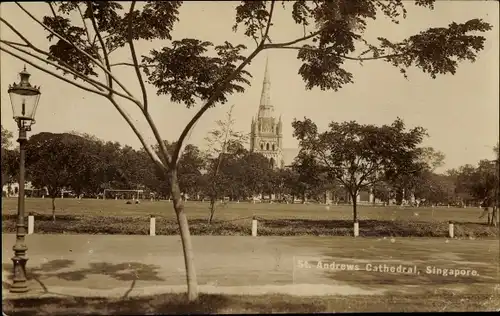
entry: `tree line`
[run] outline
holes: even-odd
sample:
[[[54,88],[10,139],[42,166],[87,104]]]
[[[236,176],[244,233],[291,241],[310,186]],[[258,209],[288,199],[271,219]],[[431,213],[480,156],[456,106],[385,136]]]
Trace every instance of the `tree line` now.
[[[348,202],[345,195],[349,195],[353,210],[353,221],[357,220],[357,196],[361,191],[370,192],[374,198],[386,204],[393,200],[397,205],[412,200],[424,205],[475,205],[493,206],[495,189],[498,179],[494,161],[482,160],[475,166],[469,164],[439,174],[435,170],[444,164],[444,154],[430,147],[420,146],[427,133],[421,126],[407,131],[402,120],[398,118],[390,125],[378,126],[353,122],[331,123],[326,131],[320,133],[315,123],[308,119],[293,121],[294,135],[299,141],[300,151],[291,164],[281,169],[273,169],[268,159],[259,153],[250,152],[245,148],[247,136],[234,130],[230,110],[226,120],[219,120],[206,139],[208,147],[204,150],[193,144],[186,145],[181,154],[177,171],[180,189],[185,199],[207,200],[211,202],[210,222],[214,215],[216,201],[228,198],[232,201],[248,200],[256,196],[264,196],[279,202],[292,202],[297,199],[327,203],[326,191],[331,193],[332,202]],[[155,165],[142,148],[138,150],[118,142],[104,141],[90,134],[41,132],[30,137],[27,147],[27,179],[36,188],[45,188],[55,207],[55,199],[61,196],[62,190],[71,190],[76,196],[95,197],[101,195],[105,189],[144,189],[156,198],[169,199],[171,190],[167,172]],[[12,145],[12,133],[2,128],[2,185],[16,182],[18,170],[18,155]],[[169,152],[173,151],[177,144],[165,140],[164,144]]]

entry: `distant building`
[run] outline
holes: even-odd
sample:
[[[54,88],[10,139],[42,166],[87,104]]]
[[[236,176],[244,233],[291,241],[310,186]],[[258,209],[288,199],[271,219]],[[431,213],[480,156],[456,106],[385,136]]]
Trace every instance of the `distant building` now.
[[[40,189],[35,188],[31,183],[32,182],[27,181],[25,184],[25,196],[28,197],[41,197],[45,195],[48,195],[47,190],[46,188]],[[2,191],[2,196],[7,197],[18,197],[19,191],[19,185],[16,181],[16,183],[6,184],[3,186]]]
[[[250,138],[250,151],[252,152],[259,153],[268,158],[270,163],[273,168],[284,168],[283,151],[283,139],[281,115],[278,120],[277,120],[274,114],[274,107],[271,102],[270,93],[270,88],[271,84],[268,66],[268,62],[266,59],[266,65],[262,90],[257,116],[252,118]]]
[[[250,151],[261,154],[267,158],[273,168],[283,168],[292,164],[295,158],[299,153],[299,148],[283,148],[283,136],[281,115],[277,118],[274,112],[274,107],[271,100],[271,84],[268,60],[266,61],[263,84],[260,101],[256,118],[252,116],[250,136]],[[339,201],[345,203],[352,203],[352,199],[346,191],[336,193],[327,191],[324,198],[326,203],[330,204],[334,201]],[[356,201],[361,204],[366,203],[379,203],[378,199],[375,199],[371,190],[359,192]]]

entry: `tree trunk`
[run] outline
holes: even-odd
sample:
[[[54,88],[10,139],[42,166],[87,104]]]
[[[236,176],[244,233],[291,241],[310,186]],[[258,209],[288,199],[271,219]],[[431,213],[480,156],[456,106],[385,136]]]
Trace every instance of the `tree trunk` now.
[[[210,213],[208,221],[208,224],[211,224],[213,220],[214,214],[216,210],[216,200],[215,195],[212,195],[210,201]]]
[[[55,210],[56,209],[55,204],[55,197],[52,197],[52,218],[54,223],[56,221]]]
[[[183,250],[185,263],[187,283],[188,293],[188,301],[195,301],[198,297],[198,286],[194,260],[194,256],[188,221],[184,209],[177,177],[177,170],[172,170],[170,176],[170,180],[172,197],[174,209],[176,213],[179,227]]]
[[[357,222],[358,221],[357,210],[357,194],[351,194],[352,203],[353,209],[353,222]]]
[[[495,226],[496,227],[498,223],[499,219],[498,208],[496,205],[493,209],[493,215],[492,213],[493,220],[492,218],[493,222],[493,226]]]

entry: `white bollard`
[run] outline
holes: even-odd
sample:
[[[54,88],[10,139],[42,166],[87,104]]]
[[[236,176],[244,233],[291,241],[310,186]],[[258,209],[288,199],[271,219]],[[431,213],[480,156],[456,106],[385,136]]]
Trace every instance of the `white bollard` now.
[[[28,235],[30,235],[34,233],[34,217],[33,215],[29,215],[28,218]]]
[[[252,236],[255,237],[257,236],[257,220],[254,218],[253,217],[252,224]]]
[[[359,235],[359,222],[354,222],[354,237],[358,237]]]
[[[454,238],[454,225],[452,221],[450,221],[449,224],[449,236],[450,238]]]
[[[156,234],[156,221],[155,217],[151,215],[150,220],[150,236],[155,236]]]

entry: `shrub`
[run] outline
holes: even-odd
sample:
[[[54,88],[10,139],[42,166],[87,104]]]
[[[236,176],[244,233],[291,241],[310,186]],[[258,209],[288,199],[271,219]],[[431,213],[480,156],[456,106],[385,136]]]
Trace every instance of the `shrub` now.
[[[51,215],[43,214],[35,214],[35,232],[42,234],[106,234],[145,235],[149,234],[149,217],[143,216],[83,216],[59,215],[54,223]],[[272,219],[273,220],[259,219],[258,235],[265,236],[352,236],[353,232],[352,221],[346,220]],[[362,220],[359,225],[360,229],[360,236],[365,237],[448,237],[448,223],[442,222],[397,221],[381,220]],[[191,219],[190,224],[191,235],[247,236],[251,235],[251,220],[229,221],[216,221],[211,224],[207,223],[206,219]],[[494,237],[499,235],[497,228],[475,223],[455,223],[455,236],[459,238],[466,238],[473,237],[477,238]],[[156,217],[156,235],[178,235],[178,228],[176,220],[161,217]],[[2,227],[4,233],[15,233],[16,225],[16,215],[2,214]]]

